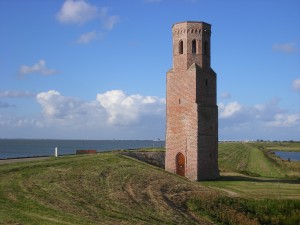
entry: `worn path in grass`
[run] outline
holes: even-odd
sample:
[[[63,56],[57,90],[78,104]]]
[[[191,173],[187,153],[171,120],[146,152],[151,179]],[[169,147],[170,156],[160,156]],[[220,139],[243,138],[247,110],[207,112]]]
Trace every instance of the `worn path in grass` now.
[[[283,146],[279,143],[223,143],[219,145],[219,167],[221,170],[221,180],[214,182],[203,182],[204,185],[223,191],[234,197],[254,198],[265,199],[263,198],[282,199],[300,199],[300,162],[290,162],[284,161],[272,154],[268,154],[264,149],[286,147],[295,149],[298,147],[298,143],[294,144],[287,144]]]
[[[273,158],[265,154],[267,153],[260,149],[262,147],[255,144],[247,143],[224,143],[219,145],[219,167],[221,171],[226,172],[231,171],[253,176],[257,176],[275,178],[286,178],[292,175],[295,179],[300,176],[300,171],[299,162],[284,162],[278,158]],[[273,157],[277,157],[273,155]]]
[[[193,196],[204,196],[216,195],[215,191],[204,187],[196,182],[192,182],[172,174],[167,173],[163,170],[124,156],[113,153],[104,153],[90,156],[67,156],[39,161],[0,165],[0,224],[200,224],[211,224],[204,219],[195,215],[187,209],[186,201]]]

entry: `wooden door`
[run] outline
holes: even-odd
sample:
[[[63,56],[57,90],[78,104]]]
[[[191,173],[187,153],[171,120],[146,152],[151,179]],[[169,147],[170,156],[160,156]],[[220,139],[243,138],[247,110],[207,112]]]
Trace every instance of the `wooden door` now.
[[[183,154],[182,153],[178,153],[176,159],[176,173],[181,176],[185,176],[185,158]]]

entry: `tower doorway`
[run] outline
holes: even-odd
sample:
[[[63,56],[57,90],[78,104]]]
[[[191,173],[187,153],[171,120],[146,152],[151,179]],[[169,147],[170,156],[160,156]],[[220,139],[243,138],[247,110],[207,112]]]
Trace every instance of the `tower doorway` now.
[[[177,174],[181,176],[185,176],[185,158],[183,154],[182,153],[178,153],[176,157],[176,174]]]

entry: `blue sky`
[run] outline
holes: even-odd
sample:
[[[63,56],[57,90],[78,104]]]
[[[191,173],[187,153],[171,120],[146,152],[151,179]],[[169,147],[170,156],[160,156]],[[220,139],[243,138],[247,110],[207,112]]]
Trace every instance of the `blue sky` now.
[[[42,0],[0,0],[0,138],[46,138],[79,139],[165,139],[165,101],[166,73],[172,66],[172,39],[171,28],[174,23],[184,21],[202,21],[212,24],[212,51],[211,55],[212,67],[218,75],[219,139],[241,139],[300,140],[300,1],[296,0],[227,0],[133,0],[129,1],[103,0]]]

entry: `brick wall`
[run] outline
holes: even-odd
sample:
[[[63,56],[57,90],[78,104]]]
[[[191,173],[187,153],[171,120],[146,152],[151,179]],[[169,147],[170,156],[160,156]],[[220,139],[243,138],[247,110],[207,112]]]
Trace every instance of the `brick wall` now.
[[[167,72],[167,106],[166,115],[167,119],[166,128],[166,148],[165,169],[176,174],[176,156],[181,152],[185,158],[185,176],[192,180],[203,180],[216,179],[218,176],[217,151],[218,145],[218,111],[216,103],[216,75],[210,67],[210,25],[205,23],[193,22],[186,22],[173,25],[173,68]],[[196,44],[196,51],[191,49],[194,41]],[[182,41],[183,49],[181,49],[180,42]]]

